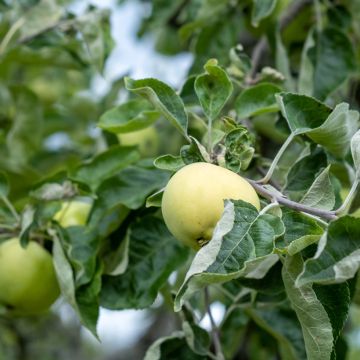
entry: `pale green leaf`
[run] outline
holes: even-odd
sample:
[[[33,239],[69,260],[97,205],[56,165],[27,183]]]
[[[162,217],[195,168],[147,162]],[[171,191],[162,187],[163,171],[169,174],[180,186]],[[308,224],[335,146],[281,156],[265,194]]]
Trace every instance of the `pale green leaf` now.
[[[277,86],[273,84],[269,83],[260,83],[241,92],[239,96],[236,100],[235,107],[237,114],[240,118],[244,118],[270,112],[275,112],[279,110],[279,107],[276,101],[275,94],[281,92],[281,89]]]
[[[6,197],[8,195],[9,191],[9,186],[8,179],[5,173],[1,172],[0,173],[0,198],[2,197]]]
[[[277,255],[272,253],[275,239],[284,233],[284,226],[279,217],[268,214],[259,214],[251,204],[239,200],[234,202],[226,201],[224,213],[221,219],[216,226],[211,241],[199,250],[196,255],[175,300],[175,310],[179,311],[186,300],[195,292],[209,284],[228,281],[241,276],[256,278],[262,278],[278,259]]]
[[[298,92],[305,95],[310,96],[313,94],[314,83],[314,66],[310,59],[308,55],[309,50],[315,45],[314,35],[313,30],[309,31],[305,42],[303,48],[301,58],[301,63],[298,84]]]
[[[329,210],[333,209],[335,202],[335,195],[333,187],[330,178],[329,173],[330,169],[330,165],[325,169],[323,170],[315,180],[300,202],[305,205],[320,209]]]
[[[355,56],[352,44],[347,35],[339,29],[335,27],[328,27],[319,33],[315,33],[315,45],[309,52],[310,57],[315,66],[314,73],[314,86],[313,95],[317,98],[323,100],[331,93],[342,84],[355,68]]]
[[[154,160],[154,166],[158,168],[159,169],[165,170],[172,171],[172,172],[177,171],[182,168],[185,164],[181,156],[176,156],[168,154],[160,156]]]
[[[27,38],[31,37],[47,29],[52,27],[59,22],[59,21],[64,14],[64,8],[58,4],[56,0],[41,0],[26,13],[24,19],[24,24],[21,26],[20,31],[21,36],[20,41]]]
[[[187,138],[187,134],[188,118],[183,101],[176,93],[173,89],[164,83],[156,79],[151,78],[138,80],[134,80],[129,78],[125,78],[125,84],[127,89],[145,98],[153,104],[156,109],[166,118]]]
[[[153,110],[148,102],[144,100],[129,100],[129,101],[107,111],[101,116],[98,125],[100,128],[113,133],[123,133],[135,131],[143,129],[153,124],[159,118],[159,113]]]
[[[132,308],[139,309],[148,307],[154,302],[159,290],[172,272],[186,260],[188,252],[169,232],[163,222],[159,219],[152,216],[147,216],[132,224],[129,235],[128,265],[126,271],[122,274],[118,276],[111,276],[107,275],[103,277],[103,284],[101,296],[101,305],[110,309],[123,309]]]
[[[147,351],[145,355],[144,360],[185,360],[207,360],[207,358],[202,355],[195,354],[189,347],[186,342],[184,333],[180,331],[176,331],[172,335],[160,338],[153,343]]]
[[[259,23],[262,19],[266,18],[271,15],[275,8],[278,0],[253,0],[253,6],[251,16],[252,25],[257,27]]]
[[[351,150],[352,156],[356,170],[358,171],[356,172],[360,172],[360,130],[358,130],[353,136],[351,140]]]
[[[294,256],[287,256],[284,263],[282,275],[286,291],[289,299],[297,315],[299,321],[301,325],[304,338],[307,357],[308,360],[330,360],[333,349],[333,344],[334,340],[332,326],[328,315],[324,307],[318,299],[315,292],[312,288],[312,285],[303,285],[299,287],[295,286],[295,280],[302,270],[303,262],[301,255],[298,254]]]
[[[258,309],[246,309],[246,314],[250,316],[256,323],[259,326],[269,333],[277,340],[279,347],[281,359],[286,360],[305,360],[306,356],[304,342],[300,325],[293,311],[286,311],[278,309],[268,309],[264,310]]]
[[[232,84],[227,74],[221,67],[217,65],[217,60],[211,58],[204,66],[206,73],[197,76],[194,84],[196,93],[204,112],[211,123],[216,117],[217,117],[229,98],[233,90]]]
[[[81,165],[70,173],[71,179],[87,184],[93,191],[106,179],[117,174],[122,169],[139,160],[140,156],[135,147],[123,147],[118,145],[112,147],[100,154],[90,161]]]
[[[303,272],[298,276],[297,283],[298,286],[306,285],[313,282],[323,284],[340,283],[355,276],[360,264],[360,219],[349,216],[345,216],[331,222],[328,228],[327,234],[322,237],[318,245],[317,251],[313,258],[306,260]]]

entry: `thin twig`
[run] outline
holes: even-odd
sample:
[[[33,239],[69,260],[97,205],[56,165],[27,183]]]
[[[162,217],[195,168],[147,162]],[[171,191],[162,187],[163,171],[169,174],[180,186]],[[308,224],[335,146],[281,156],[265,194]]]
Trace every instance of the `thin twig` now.
[[[337,219],[336,211],[329,211],[315,208],[302,204],[293,201],[278,195],[272,192],[267,189],[262,185],[255,181],[250,179],[246,180],[253,186],[257,193],[271,200],[275,199],[278,203],[285,206],[293,209],[297,211],[303,212],[317,216],[323,218],[327,220],[333,220]]]
[[[212,315],[212,314],[210,306],[210,301],[209,292],[207,287],[205,287],[204,292],[206,309],[210,320],[212,331],[211,330],[214,345],[216,354],[218,360],[225,360],[222,350],[219,333],[217,326]]]

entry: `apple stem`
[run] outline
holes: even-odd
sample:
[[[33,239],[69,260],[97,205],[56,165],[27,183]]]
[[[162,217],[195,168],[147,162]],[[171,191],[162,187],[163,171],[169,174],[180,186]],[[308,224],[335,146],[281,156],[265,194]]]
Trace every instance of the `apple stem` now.
[[[256,192],[266,198],[272,200],[276,200],[280,204],[298,211],[306,213],[317,216],[323,218],[327,220],[333,220],[337,219],[337,211],[330,211],[311,207],[288,199],[284,197],[269,190],[258,182],[251,179],[245,179],[255,188]]]
[[[213,317],[210,306],[210,299],[208,287],[205,287],[204,291],[205,299],[205,306],[210,320],[211,326],[211,331],[214,345],[217,359],[220,360],[224,360],[225,358],[222,350],[219,333],[218,329]]]

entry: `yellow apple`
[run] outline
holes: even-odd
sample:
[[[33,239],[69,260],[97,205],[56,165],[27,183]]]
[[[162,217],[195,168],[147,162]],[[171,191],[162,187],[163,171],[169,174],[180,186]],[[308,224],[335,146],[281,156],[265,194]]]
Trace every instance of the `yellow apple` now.
[[[65,228],[71,226],[82,226],[86,224],[88,216],[90,212],[91,208],[91,204],[87,202],[76,200],[68,201],[63,202],[60,210],[55,214],[54,219],[59,222],[60,225]]]
[[[25,249],[21,247],[18,237],[3,242],[0,246],[0,305],[5,306],[10,314],[20,316],[38,314],[48,310],[58,297],[60,293],[58,282],[56,277],[51,255],[41,246],[38,243],[31,241]]]
[[[211,239],[215,225],[221,217],[224,207],[224,199],[242,200],[250,203],[260,210],[260,203],[257,194],[251,185],[244,179],[235,173],[227,169],[208,163],[193,163],[182,168],[171,178],[166,187],[163,195],[162,204],[162,211],[165,223],[170,231],[178,240],[191,247],[198,249]]]
[[[154,127],[147,127],[147,128],[127,133],[123,133],[117,134],[120,144],[126,146],[138,146],[140,154],[145,157],[152,157],[157,155],[159,147],[159,138],[157,132]]]

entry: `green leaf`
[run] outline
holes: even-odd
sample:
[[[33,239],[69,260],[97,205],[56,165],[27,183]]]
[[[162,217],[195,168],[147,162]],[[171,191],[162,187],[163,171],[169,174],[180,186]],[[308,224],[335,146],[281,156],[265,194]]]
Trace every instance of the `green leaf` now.
[[[177,171],[182,168],[185,164],[181,156],[175,156],[168,154],[160,156],[154,160],[154,166],[159,169],[165,170],[172,171],[172,172]]]
[[[35,209],[32,205],[28,205],[22,213],[21,216],[20,227],[21,227],[19,236],[20,240],[21,246],[25,247],[28,244],[30,232],[35,222]]]
[[[37,97],[27,89],[23,87],[14,87],[13,90],[15,100],[14,109],[14,118],[12,122],[12,126],[6,137],[6,141],[9,157],[8,161],[14,166],[22,168],[28,166],[31,157],[39,150],[42,145],[43,127],[43,109]]]
[[[55,183],[46,183],[42,185],[38,188],[31,192],[31,197],[38,200],[48,201],[59,200],[74,197],[77,193],[77,189],[72,182],[68,181],[64,181],[62,184],[54,182]]]
[[[360,130],[358,130],[353,136],[351,139],[351,149],[352,157],[354,162],[355,168],[358,173],[360,173]]]
[[[156,79],[151,78],[139,80],[134,80],[129,78],[125,78],[125,84],[127,89],[145,98],[156,107],[161,114],[166,118],[187,138],[187,133],[188,119],[182,99],[176,94],[174,90],[164,83]]]
[[[63,230],[63,247],[74,271],[74,278],[76,287],[89,283],[93,277],[96,269],[96,262],[97,252],[100,240],[96,231],[83,226],[71,226]]]
[[[319,101],[311,97],[292,93],[281,93],[276,96],[279,106],[283,115],[287,121],[292,132],[296,134],[303,134],[322,125],[331,113],[331,109]]]
[[[53,257],[54,265],[62,295],[67,302],[77,311],[77,304],[75,296],[75,288],[74,275],[73,270],[66,256],[66,254],[62,246],[61,240],[58,234],[62,234],[60,228],[58,233],[54,230],[51,230],[51,234],[54,242],[52,251]]]
[[[322,103],[310,97],[289,93],[282,93],[276,96],[282,112],[288,123],[291,130],[294,134],[305,134],[316,143],[321,145],[332,154],[337,157],[344,157],[349,150],[350,142],[351,138],[358,128],[359,113],[353,110],[349,110],[349,105],[345,103],[338,104],[333,111]]]
[[[92,212],[90,216],[89,225],[97,227],[101,223],[104,216],[111,211],[121,205],[134,210],[140,208],[145,202],[147,197],[155,191],[164,188],[169,179],[170,175],[169,173],[153,168],[143,168],[139,166],[130,166],[120,172],[119,174],[103,182],[97,191],[97,198],[94,203]]]
[[[275,8],[278,0],[253,0],[253,4],[251,16],[251,21],[253,26],[257,27],[262,19],[266,18],[271,15]]]
[[[324,233],[324,229],[319,225],[317,221],[299,212],[288,209],[283,209],[283,213],[282,220],[285,226],[286,230],[283,237],[282,237],[276,241],[276,247],[282,252],[286,252],[293,255],[301,251],[308,246],[318,241],[323,233]]]
[[[306,40],[304,44],[301,57],[301,61],[299,77],[298,84],[298,92],[305,95],[310,96],[313,94],[314,84],[314,66],[310,59],[308,55],[309,50],[314,47],[315,43],[314,36],[314,30],[309,30]]]
[[[285,47],[282,41],[282,40],[279,28],[276,31],[276,38],[275,36],[276,44],[276,52],[275,57],[276,67],[279,72],[284,76],[285,80],[284,84],[286,89],[290,91],[295,91],[295,84],[291,72],[289,56]]]
[[[102,266],[98,265],[97,269],[91,282],[78,288],[76,291],[76,299],[78,307],[78,311],[81,319],[82,324],[98,339],[97,330],[97,324],[99,316],[100,305],[99,304],[99,295],[101,288],[101,284]]]
[[[294,256],[287,256],[284,263],[282,276],[287,294],[289,299],[301,325],[304,338],[307,357],[310,360],[330,360],[332,351],[334,339],[332,326],[328,315],[324,307],[318,299],[315,292],[310,284],[297,287],[295,284],[295,280],[302,270],[303,262],[301,255],[298,254]]]
[[[110,309],[123,309],[132,308],[139,309],[147,307],[151,305],[155,299],[159,290],[172,272],[181,264],[186,260],[188,252],[171,235],[162,221],[149,215],[134,223],[131,227],[130,233],[129,260],[127,269],[121,276],[104,276],[101,297],[101,305]]]
[[[154,342],[148,350],[145,355],[144,360],[185,360],[206,360],[210,359],[206,356],[195,354],[186,343],[185,336],[183,332],[178,331],[169,336],[160,338]]]
[[[164,191],[164,188],[151,195],[146,199],[146,207],[161,207],[162,199]]]
[[[114,249],[106,256],[104,274],[115,276],[123,274],[126,270],[128,265],[129,257],[129,230],[120,243],[116,250]]]
[[[56,0],[41,0],[26,13],[24,17],[24,24],[20,28],[20,32],[21,36],[20,41],[24,40],[23,39],[31,37],[43,31],[56,25],[63,15],[64,11],[63,7],[57,4]]]
[[[274,112],[278,111],[279,107],[276,101],[275,94],[281,92],[281,89],[277,86],[273,84],[269,83],[260,83],[241,92],[239,96],[236,100],[235,107],[237,114],[240,118],[245,118],[265,113]]]
[[[350,306],[351,302],[351,293],[350,286],[349,282],[339,284],[331,285],[320,285],[314,284],[313,289],[315,292],[317,297],[320,301],[324,307],[329,317],[332,326],[333,332],[334,341],[335,345],[345,325],[347,319]]]
[[[185,145],[181,148],[180,153],[182,161],[187,165],[192,163],[199,162],[211,162],[211,160],[210,156],[203,145],[196,139],[194,137],[190,137],[190,141],[191,141],[190,145]]]
[[[344,216],[330,223],[329,227],[326,235],[322,237],[318,245],[317,251],[313,258],[306,260],[303,272],[298,276],[297,283],[298,286],[306,285],[313,282],[321,284],[341,283],[355,276],[360,264],[360,219],[349,216]]]
[[[9,192],[9,184],[8,179],[5,173],[4,172],[0,172],[0,197],[7,197]]]
[[[221,67],[217,65],[217,60],[211,58],[204,66],[206,73],[198,76],[197,77],[194,84],[196,94],[205,113],[210,122],[214,120],[217,117],[232,93],[233,87],[231,82],[227,74]]]
[[[158,119],[159,115],[158,111],[151,110],[151,107],[147,101],[141,100],[129,100],[129,101],[107,111],[101,116],[98,125],[101,128],[105,130],[116,134],[130,132],[143,129],[151,125]]]
[[[118,145],[110,148],[97,156],[89,162],[81,165],[70,173],[71,179],[87,184],[94,192],[104,180],[113,176],[122,169],[139,160],[140,156],[135,147],[123,147]]]
[[[327,158],[325,153],[319,149],[315,149],[311,154],[306,156],[302,158],[291,167],[287,176],[286,191],[307,191],[311,186],[314,182],[317,174],[321,172],[327,165]]]
[[[284,227],[280,218],[269,214],[259,214],[251,204],[239,200],[234,202],[226,201],[223,216],[216,226],[211,241],[199,250],[196,255],[175,300],[175,310],[179,311],[186,300],[190,298],[193,293],[210,284],[228,281],[243,276],[254,278],[262,278],[278,259],[277,255],[272,254],[275,239],[284,234]]]
[[[314,72],[314,86],[313,95],[317,98],[323,100],[344,82],[349,75],[355,68],[355,59],[356,57],[350,40],[347,35],[337,28],[333,27],[328,27],[319,33],[315,33],[315,46],[309,50],[309,55],[315,67]]]
[[[209,353],[209,349],[211,342],[210,338],[209,333],[198,325],[197,324],[192,312],[192,308],[191,310],[185,307],[184,307],[181,314],[183,320],[182,325],[182,329],[184,333],[188,346],[197,354],[202,355],[206,355]]]
[[[103,71],[106,58],[111,52],[113,45],[110,29],[109,19],[110,11],[103,9],[92,9],[85,14],[84,16],[77,18],[76,27],[81,33],[90,57],[91,63],[101,72]]]
[[[345,103],[340,103],[335,108],[322,125],[317,128],[310,130],[305,134],[315,142],[321,145],[332,154],[337,157],[345,157],[349,150],[351,139],[359,127],[359,112],[354,110],[349,110],[349,105]]]
[[[256,323],[258,325],[274,337],[278,341],[281,359],[294,360],[306,359],[306,356],[304,342],[300,325],[293,311],[284,310],[274,308],[276,309],[268,309],[264,310],[258,309],[246,309],[246,314],[252,318]]]
[[[330,178],[329,173],[330,169],[330,165],[325,169],[324,169],[314,181],[309,189],[301,200],[300,203],[310,206],[314,208],[329,210],[333,209],[335,202],[335,195],[333,187]]]
[[[226,167],[236,173],[237,173],[241,170],[246,170],[253,158],[255,151],[253,141],[247,129],[243,127],[239,127],[234,130],[230,131],[225,138],[225,163]]]

